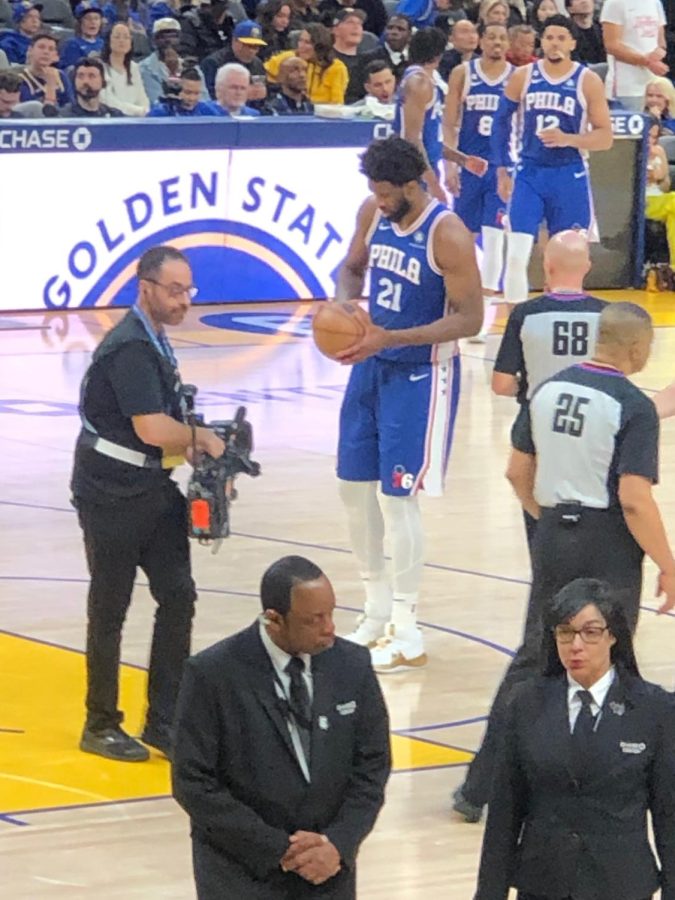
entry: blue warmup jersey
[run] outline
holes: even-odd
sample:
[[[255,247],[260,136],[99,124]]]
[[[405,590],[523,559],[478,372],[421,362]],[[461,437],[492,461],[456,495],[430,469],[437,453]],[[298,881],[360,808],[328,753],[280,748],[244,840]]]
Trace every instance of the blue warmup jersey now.
[[[493,162],[491,155],[491,139],[494,117],[507,81],[514,67],[509,63],[504,73],[494,81],[487,79],[483,72],[479,58],[463,64],[465,68],[462,115],[457,148],[468,155],[478,156]]]
[[[587,69],[577,62],[572,71],[563,79],[552,81],[544,72],[542,63],[538,61],[530,65],[525,87],[521,99],[520,122],[520,158],[523,163],[549,167],[557,167],[578,163],[581,159],[580,150],[570,147],[546,148],[536,134],[544,130],[558,128],[566,134],[578,134],[586,131],[586,102],[582,91],[583,79]]]
[[[439,86],[433,83],[433,98],[426,108],[423,125],[422,140],[430,164],[435,170],[442,157],[442,119],[444,103],[444,96]],[[425,71],[419,66],[411,66],[406,71],[399,88],[396,103],[395,116],[393,126],[394,133],[403,136],[403,121],[404,117],[403,102],[406,82],[411,75]]]
[[[377,212],[368,236],[370,281],[369,313],[375,324],[386,329],[406,329],[428,324],[444,316],[448,307],[444,279],[433,258],[433,236],[438,222],[451,213],[436,200],[432,200],[417,221],[404,231]],[[397,362],[418,363],[437,362],[454,354],[456,347],[452,344],[412,346],[382,349],[377,355],[381,358]]]

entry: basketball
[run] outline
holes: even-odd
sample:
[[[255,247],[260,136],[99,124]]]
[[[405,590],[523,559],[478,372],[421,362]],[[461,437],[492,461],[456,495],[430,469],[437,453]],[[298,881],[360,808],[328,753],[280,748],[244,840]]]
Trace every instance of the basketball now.
[[[322,303],[314,315],[312,323],[314,341],[320,352],[331,359],[335,359],[336,354],[347,349],[365,334],[365,327],[360,317],[361,309],[355,301]]]

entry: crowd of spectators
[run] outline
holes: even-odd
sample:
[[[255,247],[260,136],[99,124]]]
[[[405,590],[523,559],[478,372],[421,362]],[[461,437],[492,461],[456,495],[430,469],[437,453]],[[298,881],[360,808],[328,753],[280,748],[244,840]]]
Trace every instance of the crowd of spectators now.
[[[509,27],[509,61],[518,67],[538,58],[541,28],[548,17],[561,11],[573,18],[578,30],[576,57],[582,63],[602,67],[607,61],[606,46],[611,46],[610,73],[629,66],[634,51],[617,39],[617,11],[626,0],[605,0],[602,17],[596,0],[369,0],[192,0],[107,0],[71,0],[48,0],[52,18],[56,2],[68,13],[57,22],[43,20],[43,4],[29,0],[0,0],[0,72],[10,88],[18,77],[18,92],[4,87],[5,98],[19,93],[11,115],[123,117],[312,115],[317,105],[347,105],[354,115],[392,117],[396,88],[408,63],[408,44],[416,28],[431,24],[447,35],[446,49],[437,73],[443,87],[454,67],[477,56],[480,26],[499,22]],[[642,73],[643,82],[655,77],[647,106],[663,105],[666,130],[672,120],[670,94],[659,78],[667,73],[661,50],[652,49]],[[639,99],[644,95],[644,83],[639,86]]]

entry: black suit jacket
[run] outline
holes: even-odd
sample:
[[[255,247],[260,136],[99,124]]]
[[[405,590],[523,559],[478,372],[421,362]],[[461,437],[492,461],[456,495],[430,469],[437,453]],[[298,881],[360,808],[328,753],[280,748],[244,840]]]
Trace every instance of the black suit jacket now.
[[[580,900],[637,900],[652,895],[661,883],[663,900],[675,900],[675,707],[672,696],[656,686],[627,675],[617,676],[608,693],[596,731],[592,753],[582,766],[573,752],[569,727],[566,678],[535,677],[515,690],[508,712],[503,747],[493,785],[475,900],[506,900],[510,885],[531,895]],[[655,840],[661,866],[660,876],[648,839],[647,810],[652,816]]]
[[[390,770],[388,716],[367,649],[338,638],[332,648],[312,658],[313,714],[310,784],[298,765],[281,703],[275,694],[273,668],[256,624],[187,660],[178,703],[172,775],[174,796],[191,818],[195,877],[200,900],[301,900],[307,898],[346,900],[355,897],[355,861],[359,846],[372,828],[384,800],[384,789]],[[288,847],[288,837],[298,829],[325,833],[341,854],[342,871],[322,886],[313,886],[293,873],[282,873],[278,864]]]

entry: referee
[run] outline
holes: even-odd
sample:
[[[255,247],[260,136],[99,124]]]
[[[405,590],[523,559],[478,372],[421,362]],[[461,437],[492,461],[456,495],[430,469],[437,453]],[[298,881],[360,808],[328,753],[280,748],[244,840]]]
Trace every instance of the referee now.
[[[623,607],[632,631],[637,623],[642,584],[642,563],[645,552],[659,567],[657,596],[666,595],[659,613],[675,606],[675,562],[651,488],[657,482],[659,423],[654,403],[625,377],[642,371],[649,357],[653,335],[651,318],[641,307],[628,303],[609,304],[600,316],[597,344],[592,360],[565,369],[536,389],[513,434],[513,448],[507,474],[525,510],[538,521],[532,548],[533,575],[523,641],[495,696],[483,744],[464,785],[455,797],[455,809],[469,821],[478,821],[489,795],[504,710],[512,685],[536,670],[541,639],[541,616],[549,599],[575,578],[594,578],[606,581]]]
[[[189,655],[191,628],[196,592],[190,569],[186,501],[170,475],[193,441],[192,429],[183,422],[182,390],[176,359],[163,327],[182,323],[195,292],[189,262],[181,252],[166,245],[146,250],[137,265],[138,297],[135,305],[105,337],[94,354],[83,380],[80,401],[81,430],[77,441],[71,487],[83,534],[90,581],[88,597],[86,721],[79,748],[84,751],[121,761],[143,761],[149,757],[148,749],[121,729],[122,712],[117,708],[121,634],[138,567],[145,572],[156,608],[148,677],[148,708],[142,740],[169,756],[171,745],[170,731],[184,658]],[[196,447],[217,458],[224,452],[224,443],[208,428],[195,428]]]
[[[567,230],[557,234],[547,243],[543,264],[548,293],[515,306],[508,320],[495,363],[491,388],[496,395],[515,396],[522,408],[514,424],[514,430],[518,428],[526,404],[539,384],[573,363],[587,360],[594,350],[599,316],[607,302],[584,293],[583,282],[591,267],[588,237],[582,232]],[[528,545],[531,549],[535,521],[529,513],[524,511]]]

